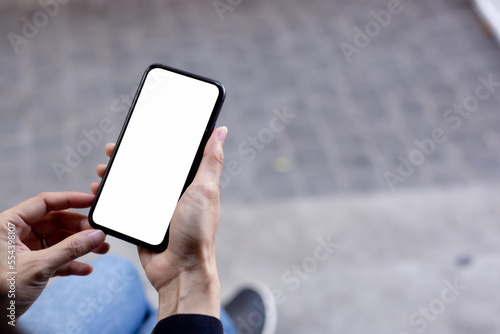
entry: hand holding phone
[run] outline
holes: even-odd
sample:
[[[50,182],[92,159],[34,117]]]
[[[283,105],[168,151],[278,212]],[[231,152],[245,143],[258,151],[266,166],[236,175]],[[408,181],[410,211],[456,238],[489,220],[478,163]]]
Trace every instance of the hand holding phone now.
[[[170,226],[170,242],[168,248],[163,252],[159,253],[139,247],[139,256],[148,278],[158,292],[159,298],[159,320],[177,313],[203,314],[219,317],[220,305],[220,286],[215,259],[215,239],[220,217],[219,192],[219,181],[223,164],[223,142],[227,133],[227,128],[216,128],[206,146],[201,164],[194,180],[183,195],[177,205]],[[106,147],[106,155],[111,156],[116,145],[109,143]],[[98,176],[103,177],[105,172],[102,168],[98,168]],[[92,184],[92,191],[96,193],[98,184]],[[148,166],[143,166],[146,171]]]
[[[89,221],[92,227],[100,229],[109,234],[151,250],[162,251],[167,248],[170,222],[174,214],[174,210],[180,197],[192,181],[198,169],[206,143],[213,129],[225,96],[224,87],[216,81],[157,64],[151,66],[146,70],[113,153],[89,214]]]

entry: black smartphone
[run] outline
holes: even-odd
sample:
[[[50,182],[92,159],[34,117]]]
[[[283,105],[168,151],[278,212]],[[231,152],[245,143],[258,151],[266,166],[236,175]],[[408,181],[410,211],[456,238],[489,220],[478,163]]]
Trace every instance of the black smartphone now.
[[[153,64],[147,68],[143,76],[116,144],[116,146],[89,213],[89,221],[91,226],[108,234],[148,249],[159,252],[165,250],[168,244],[170,222],[178,201],[194,178],[202,158],[204,147],[213,130],[225,97],[225,89],[219,82],[183,71],[158,64]]]

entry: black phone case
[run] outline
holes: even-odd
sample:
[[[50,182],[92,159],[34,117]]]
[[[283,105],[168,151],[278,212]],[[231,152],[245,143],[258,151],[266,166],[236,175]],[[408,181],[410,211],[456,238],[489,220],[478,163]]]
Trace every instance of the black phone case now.
[[[160,68],[199,80],[213,84],[219,88],[219,95],[205,130],[190,170],[187,178],[180,195],[179,199],[192,182],[196,174],[202,158],[204,149],[209,138],[213,131],[223,103],[225,98],[225,89],[223,85],[217,81],[187,72],[160,64],[152,64],[146,70],[143,75],[140,83],[133,100],[127,116],[117,141],[115,149],[108,163],[108,166],[97,193],[89,212],[89,223],[93,228],[102,230],[105,233],[134,244],[147,249],[157,252],[162,252],[168,247],[170,224],[163,240],[160,244],[156,245],[149,244],[142,241],[100,225],[93,220],[93,214],[101,193],[106,181],[109,171],[112,167],[115,156],[119,148],[133,112],[138,98],[148,74],[153,68]]]

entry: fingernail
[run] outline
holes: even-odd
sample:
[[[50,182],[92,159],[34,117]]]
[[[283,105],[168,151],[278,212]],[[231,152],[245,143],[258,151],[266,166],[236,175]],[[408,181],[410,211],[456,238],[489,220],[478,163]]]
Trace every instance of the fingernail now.
[[[91,243],[94,248],[101,244],[105,239],[106,236],[105,235],[101,230],[97,230],[93,231],[87,235]]]
[[[225,139],[227,135],[228,131],[227,127],[224,126],[219,129],[217,134],[217,138],[220,142],[224,142]]]

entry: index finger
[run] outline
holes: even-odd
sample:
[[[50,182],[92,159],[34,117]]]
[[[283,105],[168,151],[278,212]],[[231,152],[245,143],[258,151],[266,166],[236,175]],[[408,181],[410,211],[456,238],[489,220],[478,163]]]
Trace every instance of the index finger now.
[[[76,192],[43,192],[23,202],[9,210],[12,215],[20,217],[26,224],[31,224],[41,219],[50,212],[64,210],[71,208],[86,208],[90,206],[94,199],[94,195]]]

